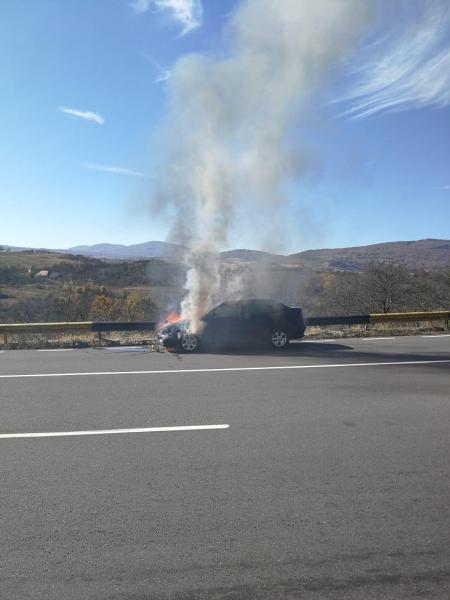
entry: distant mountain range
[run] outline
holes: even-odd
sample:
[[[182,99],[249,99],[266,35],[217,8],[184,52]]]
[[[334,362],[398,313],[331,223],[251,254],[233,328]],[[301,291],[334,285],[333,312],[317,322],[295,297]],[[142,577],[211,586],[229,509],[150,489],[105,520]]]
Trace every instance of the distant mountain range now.
[[[101,244],[76,246],[66,250],[64,252],[101,258],[126,259],[153,258],[177,258],[182,257],[186,250],[186,248],[182,246],[165,242],[157,241],[151,241],[127,246],[126,245],[105,243]]]
[[[356,270],[374,261],[385,261],[404,264],[412,267],[430,269],[445,267],[450,268],[450,240],[428,239],[414,241],[403,241],[383,243],[364,246],[332,249],[310,250],[290,255],[288,258],[289,262],[296,263],[300,262],[306,266],[315,269],[348,270]]]
[[[379,260],[405,264],[414,267],[433,269],[444,267],[450,268],[450,240],[424,239],[425,240],[390,242],[365,246],[331,249],[309,250],[285,256],[250,249],[237,249],[220,253],[223,260],[242,262],[268,262],[282,265],[303,267],[314,270],[357,270],[372,261]],[[126,260],[159,258],[180,259],[185,255],[187,248],[180,245],[157,241],[131,245],[109,244],[101,244],[77,246],[62,250],[51,250],[56,252],[80,255],[103,259]],[[40,250],[50,250],[43,249],[3,246],[4,249],[13,251]]]
[[[185,253],[187,249],[183,246],[159,241],[150,241],[144,243],[129,245],[103,243],[91,245],[84,245],[76,246],[65,249],[37,248],[0,245],[0,247],[8,251],[32,251],[53,252],[86,256],[96,258],[122,260],[130,259],[171,258],[181,258]]]

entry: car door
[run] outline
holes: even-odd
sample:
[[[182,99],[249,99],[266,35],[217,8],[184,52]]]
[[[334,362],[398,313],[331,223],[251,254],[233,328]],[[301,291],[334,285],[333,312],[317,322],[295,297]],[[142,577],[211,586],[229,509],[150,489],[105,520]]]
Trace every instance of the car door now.
[[[238,303],[234,302],[227,302],[220,305],[208,313],[204,319],[206,323],[205,329],[203,334],[203,338],[206,344],[215,348],[235,346],[240,343],[241,332],[240,311]]]
[[[240,308],[240,342],[246,346],[253,344],[254,332],[254,307],[252,301],[242,301]]]
[[[269,303],[265,301],[251,300],[242,303],[241,312],[241,338],[243,343],[250,346],[259,345],[267,341],[267,337],[271,328],[272,316]]]

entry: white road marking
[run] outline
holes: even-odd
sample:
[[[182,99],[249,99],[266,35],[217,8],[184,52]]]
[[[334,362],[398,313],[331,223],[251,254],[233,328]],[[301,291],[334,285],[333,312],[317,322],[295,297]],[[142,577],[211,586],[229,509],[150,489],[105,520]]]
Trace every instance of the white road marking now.
[[[118,352],[146,352],[148,348],[141,346],[120,346],[116,347],[109,347],[102,349],[105,352],[111,352],[109,353]]]
[[[305,339],[304,338],[303,343],[329,343],[339,341],[336,339],[321,339],[313,340],[309,339]]]
[[[422,335],[419,337],[426,338],[435,338],[450,337],[450,334],[429,334],[427,335]]]
[[[368,341],[383,340],[393,340],[397,338],[395,337],[391,336],[393,337],[367,337],[357,338],[364,341]]]
[[[57,349],[38,349],[35,351],[40,352],[60,352],[73,351],[73,348],[59,348]]]
[[[116,375],[147,375],[180,374],[205,373],[224,372],[266,371],[334,368],[362,367],[379,366],[410,365],[418,365],[442,363],[450,363],[450,359],[440,359],[438,360],[404,361],[384,362],[325,364],[299,365],[249,367],[208,368],[192,369],[152,370],[118,371],[84,372],[46,373],[26,374],[4,374],[0,375],[0,379],[42,378],[65,377],[99,376]]]
[[[76,431],[56,432],[17,433],[0,434],[0,439],[29,438],[60,437],[98,435],[106,435],[132,433],[143,433],[164,432],[183,431],[214,430],[225,429],[229,428],[229,424],[220,424],[216,425],[179,426],[165,427],[137,428],[120,429]]]
[[[140,345],[134,345],[136,346],[130,345],[125,346],[117,346],[107,347],[103,349],[110,350],[115,350],[134,349],[146,349],[146,346]]]

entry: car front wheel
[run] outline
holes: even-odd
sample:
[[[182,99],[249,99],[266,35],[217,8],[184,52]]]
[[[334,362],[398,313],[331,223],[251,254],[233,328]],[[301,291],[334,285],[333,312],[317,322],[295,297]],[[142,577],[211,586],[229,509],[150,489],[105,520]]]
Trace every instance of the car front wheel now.
[[[197,336],[193,334],[187,333],[183,333],[180,338],[179,342],[179,346],[181,351],[187,353],[193,353],[198,351],[199,347],[199,340]]]
[[[272,332],[271,341],[271,347],[277,350],[282,350],[286,348],[289,344],[289,339],[287,333],[280,329]]]

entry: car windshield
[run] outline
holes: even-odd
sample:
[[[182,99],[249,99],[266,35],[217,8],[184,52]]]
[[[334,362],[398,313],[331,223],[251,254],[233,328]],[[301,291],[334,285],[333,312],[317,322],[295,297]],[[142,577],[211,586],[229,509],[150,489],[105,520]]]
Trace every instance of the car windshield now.
[[[177,333],[186,329],[187,329],[188,323],[186,320],[181,320],[170,324],[164,327],[161,331],[161,333],[166,335],[168,334]]]

